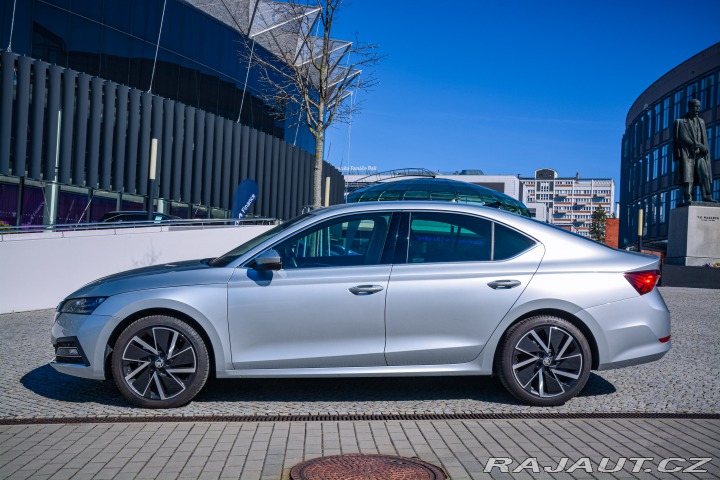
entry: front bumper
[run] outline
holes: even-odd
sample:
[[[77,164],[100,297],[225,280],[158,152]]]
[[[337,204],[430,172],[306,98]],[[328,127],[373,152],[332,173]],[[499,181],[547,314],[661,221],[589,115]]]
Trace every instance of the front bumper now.
[[[56,360],[53,360],[48,364],[58,372],[82,378],[97,380],[105,380],[104,373],[99,375],[96,371],[89,366],[74,364],[57,362]]]
[[[49,364],[59,372],[88,379],[105,380],[105,363],[107,339],[104,335],[112,317],[92,314],[86,315],[61,313],[57,316],[51,331],[51,341],[56,350],[56,356]],[[77,355],[71,350],[75,346],[78,350]],[[65,350],[58,350],[57,346],[65,346]]]

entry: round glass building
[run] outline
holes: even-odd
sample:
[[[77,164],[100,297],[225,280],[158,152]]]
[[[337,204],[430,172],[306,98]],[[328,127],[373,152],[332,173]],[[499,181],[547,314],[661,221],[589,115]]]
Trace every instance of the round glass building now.
[[[683,202],[682,193],[674,181],[674,175],[677,164],[673,159],[673,121],[685,116],[689,99],[698,99],[701,105],[700,116],[705,121],[711,167],[713,174],[711,186],[713,198],[720,201],[720,42],[692,57],[662,76],[650,86],[635,100],[626,117],[626,129],[622,142],[620,200],[619,248],[637,248],[639,244],[638,230],[639,210],[644,212],[642,217],[643,245],[663,252],[666,248],[670,227],[670,212]],[[700,201],[700,193],[696,185],[693,200]]]
[[[530,217],[530,212],[524,204],[507,195],[479,185],[447,179],[437,178],[414,178],[380,183],[357,190],[348,195],[347,203],[357,202],[403,200],[419,200],[448,201],[477,204],[509,211],[525,216]]]

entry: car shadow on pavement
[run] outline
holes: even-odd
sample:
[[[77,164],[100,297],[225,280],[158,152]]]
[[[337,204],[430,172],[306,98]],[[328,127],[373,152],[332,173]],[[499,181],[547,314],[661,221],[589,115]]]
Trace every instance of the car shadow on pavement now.
[[[44,365],[29,372],[20,379],[21,384],[34,393],[42,397],[53,400],[76,403],[84,403],[89,402],[112,406],[126,406],[130,405],[119,392],[112,381],[99,381],[70,376],[58,372],[48,365]]]
[[[592,397],[613,394],[617,391],[614,385],[599,375],[593,372],[591,372],[589,379],[582,391],[578,395],[578,397]]]
[[[443,402],[467,400],[512,405],[524,405],[505,390],[498,379],[489,377],[469,376],[458,377],[411,377],[307,379],[234,379],[210,380],[195,401],[224,402],[242,401],[255,402],[419,402]],[[611,394],[617,391],[610,382],[592,372],[589,379],[580,396],[598,396]]]
[[[196,400],[201,401],[231,402],[236,401],[269,402],[377,402],[432,401],[473,400],[506,403],[514,403],[513,397],[494,379],[482,377],[385,377],[383,378],[339,378],[267,379],[230,379],[214,380],[208,383]]]
[[[292,403],[295,409],[311,411],[318,408],[318,403],[322,403],[324,411],[332,408],[333,404],[361,403],[355,406],[342,405],[342,410],[352,410],[362,413],[383,410],[450,410],[460,404],[470,406],[467,402],[481,402],[484,409],[487,403],[524,406],[505,390],[498,379],[489,377],[462,376],[458,377],[396,377],[374,378],[232,379],[210,380],[193,402],[201,411],[204,405],[210,408],[212,403],[228,404],[233,402],[244,403],[254,409],[263,408],[278,409],[272,403]],[[102,405],[135,408],[118,391],[112,381],[103,382],[64,375],[45,365],[31,371],[21,378],[22,385],[36,394],[47,399],[71,403],[94,403]],[[579,397],[591,397],[610,394],[616,391],[613,384],[592,372],[587,384]]]

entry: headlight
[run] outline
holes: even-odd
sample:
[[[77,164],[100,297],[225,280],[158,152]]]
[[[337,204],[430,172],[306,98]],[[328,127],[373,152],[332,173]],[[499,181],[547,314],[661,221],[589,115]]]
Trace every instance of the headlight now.
[[[88,297],[86,298],[79,298],[66,300],[58,305],[57,312],[60,313],[89,314],[93,312],[107,297]]]

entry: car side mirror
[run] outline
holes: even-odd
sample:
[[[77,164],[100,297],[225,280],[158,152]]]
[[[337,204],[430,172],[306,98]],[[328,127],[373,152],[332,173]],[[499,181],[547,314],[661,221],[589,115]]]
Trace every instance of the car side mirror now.
[[[264,271],[276,271],[282,269],[282,260],[278,252],[274,249],[270,249],[262,253],[257,257],[253,260],[252,266],[255,270]]]

